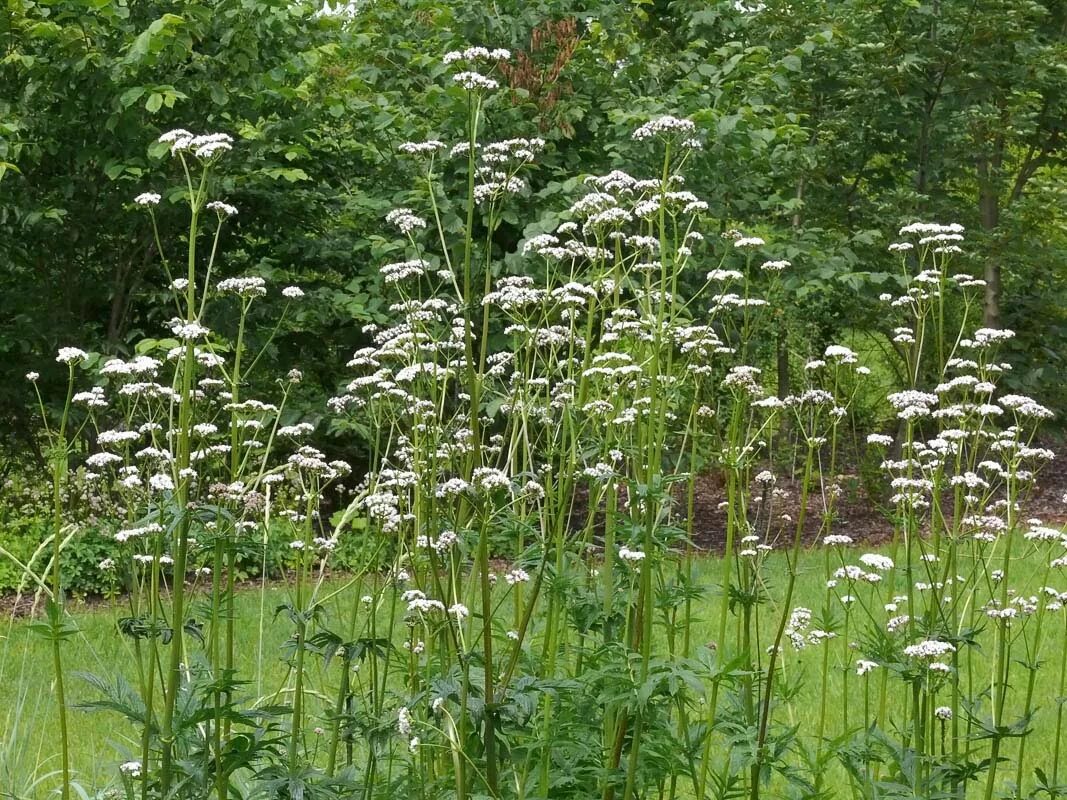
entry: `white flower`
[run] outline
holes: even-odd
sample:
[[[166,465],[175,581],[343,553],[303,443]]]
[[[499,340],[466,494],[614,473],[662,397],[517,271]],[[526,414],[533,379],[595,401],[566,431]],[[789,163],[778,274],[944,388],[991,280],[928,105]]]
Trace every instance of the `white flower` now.
[[[853,538],[843,533],[832,533],[827,537],[823,537],[823,544],[833,547],[839,547],[844,545],[853,543]]]
[[[386,221],[390,224],[398,228],[402,233],[406,235],[417,229],[425,229],[428,223],[423,219],[417,216],[411,209],[405,208],[398,208],[390,211],[386,216]]]
[[[213,133],[194,137],[189,144],[189,149],[193,149],[196,157],[206,161],[215,156],[232,149],[232,137],[223,133]]]
[[[632,135],[633,139],[640,141],[662,136],[680,135],[688,138],[692,137],[696,130],[695,124],[692,120],[666,115],[649,121],[637,128]]]
[[[414,155],[421,155],[434,154],[445,147],[443,142],[436,140],[429,140],[425,142],[405,142],[399,146],[399,150],[405,154]]]
[[[155,206],[161,201],[161,197],[160,193],[146,192],[134,197],[134,204],[144,207]]]
[[[247,277],[236,277],[223,280],[218,283],[216,287],[217,291],[221,293],[231,293],[246,297],[251,297],[264,296],[266,293],[266,282],[263,278],[256,276],[249,276]]]
[[[141,775],[142,767],[142,762],[134,760],[126,762],[120,765],[119,769],[123,774],[133,778],[139,777]]]
[[[301,288],[297,286],[288,286],[283,289],[281,293],[283,296],[289,299],[298,299],[304,297],[305,294]]]
[[[956,648],[952,644],[935,640],[926,640],[909,646],[904,649],[904,654],[909,657],[931,660],[956,651]]]
[[[157,474],[149,477],[149,486],[156,491],[170,491],[175,488],[172,478],[165,474]]]
[[[760,267],[761,270],[769,272],[779,272],[783,271],[791,266],[791,262],[784,260],[770,260],[763,263]]]
[[[735,240],[733,246],[736,248],[761,247],[765,245],[765,241],[761,238],[757,237],[742,237]]]
[[[72,347],[63,347],[59,349],[56,359],[57,363],[67,364],[69,365],[86,359],[88,354],[84,351],[78,348]]]
[[[951,708],[947,706],[942,706],[935,708],[934,713],[936,718],[945,721],[953,719],[953,712]]]
[[[496,80],[487,77],[475,71],[464,71],[453,76],[453,81],[470,91],[477,90],[484,90],[491,91],[498,88],[499,84]]]
[[[530,578],[529,574],[524,570],[520,568],[514,568],[505,575],[506,582],[510,585],[514,585],[518,583],[528,582]]]
[[[841,345],[829,345],[824,352],[824,357],[828,359],[834,359],[842,363],[854,363],[857,359],[856,353],[849,348]]]
[[[30,371],[25,376],[26,380],[32,382],[36,382],[40,376],[38,372]]]
[[[188,131],[184,129],[174,129],[161,135],[157,140],[161,143],[166,143],[171,144],[181,139],[191,138],[192,134]]]
[[[879,666],[876,662],[861,659],[856,661],[856,671],[857,675],[862,676],[866,674]]]
[[[868,553],[860,556],[859,559],[862,563],[871,568],[880,571],[888,571],[893,569],[894,563],[891,558],[878,554]]]
[[[237,208],[232,205],[219,201],[212,201],[206,204],[206,209],[216,211],[220,217],[228,217],[237,215],[238,211]]]
[[[401,707],[398,711],[398,731],[401,735],[406,737],[410,735],[413,729],[413,719],[407,707]]]
[[[511,58],[511,52],[503,48],[498,48],[491,50],[482,46],[472,46],[460,51],[451,51],[445,54],[442,60],[445,65],[462,62],[475,63],[481,61],[503,61]]]

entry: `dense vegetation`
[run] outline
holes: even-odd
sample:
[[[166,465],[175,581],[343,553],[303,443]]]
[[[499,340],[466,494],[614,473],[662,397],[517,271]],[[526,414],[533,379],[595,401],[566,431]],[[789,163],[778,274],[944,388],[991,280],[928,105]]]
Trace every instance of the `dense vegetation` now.
[[[39,366],[36,355],[77,340],[101,352],[125,356],[168,315],[150,229],[125,211],[131,197],[153,185],[167,152],[144,134],[184,126],[226,131],[241,141],[223,189],[242,214],[226,234],[226,272],[301,283],[315,298],[276,335],[270,356],[276,364],[299,363],[308,377],[297,402],[316,413],[338,386],[349,354],[367,341],[361,325],[384,319],[377,265],[396,248],[382,232],[383,214],[410,194],[412,173],[395,148],[400,142],[453,136],[457,97],[437,84],[439,54],[471,42],[488,42],[517,53],[491,133],[497,140],[537,132],[548,144],[523,196],[495,235],[500,254],[512,254],[525,229],[550,227],[576,177],[645,159],[628,141],[635,124],[664,112],[694,119],[708,146],[686,166],[690,186],[709,202],[721,229],[744,227],[781,243],[797,268],[785,280],[804,301],[804,315],[783,316],[777,347],[782,374],[848,330],[869,333],[868,348],[892,351],[891,330],[880,322],[874,299],[895,281],[886,233],[917,218],[957,220],[971,231],[975,274],[989,270],[988,320],[1016,330],[1011,357],[1032,356],[1013,381],[1059,407],[1055,381],[1067,351],[1063,147],[1067,115],[1063,3],[1032,1],[772,3],[755,14],[728,2],[565,3],[549,0],[487,8],[483,2],[367,2],[351,15],[313,15],[317,8],[287,1],[126,2],[9,2],[0,65],[0,257],[5,265],[0,288],[0,402],[7,455],[41,455],[22,374]],[[360,448],[350,436],[331,445],[358,459]],[[457,231],[460,213],[447,204],[442,210],[447,229]],[[175,197],[168,195],[159,214],[173,217]],[[50,387],[63,376],[53,369],[42,376]]]
[[[1023,511],[1053,453],[1037,437],[1058,406],[1064,228],[1049,204],[1063,188],[1064,9],[1035,3],[789,5],[653,3],[575,9],[532,3],[513,13],[467,4],[371,3],[322,9],[251,1],[162,5],[10,4],[3,148],[5,294],[6,442],[1,582],[33,597],[38,620],[5,638],[0,673],[19,676],[0,763],[14,797],[235,798],[478,798],[1059,797],[1067,647],[1066,534]],[[839,524],[846,470],[861,473],[868,502],[884,513],[885,546],[867,548]],[[706,560],[694,526],[701,474],[721,479],[723,558]],[[86,769],[74,714],[97,710],[115,723],[114,770]],[[79,671],[92,622],[70,603],[74,593],[104,594],[113,605],[94,675]],[[24,711],[31,672],[50,674],[49,742]],[[257,614],[237,584],[260,577]]]

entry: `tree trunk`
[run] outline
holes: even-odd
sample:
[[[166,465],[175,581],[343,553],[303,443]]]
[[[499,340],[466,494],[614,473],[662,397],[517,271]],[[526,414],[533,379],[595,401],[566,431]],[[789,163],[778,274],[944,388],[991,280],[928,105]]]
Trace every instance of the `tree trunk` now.
[[[979,209],[982,228],[989,234],[999,226],[1000,203],[995,181],[992,179],[989,159],[981,159],[978,165],[979,191]],[[994,254],[988,254],[985,259],[983,277],[986,282],[983,309],[983,322],[986,327],[1001,328],[1001,265]]]

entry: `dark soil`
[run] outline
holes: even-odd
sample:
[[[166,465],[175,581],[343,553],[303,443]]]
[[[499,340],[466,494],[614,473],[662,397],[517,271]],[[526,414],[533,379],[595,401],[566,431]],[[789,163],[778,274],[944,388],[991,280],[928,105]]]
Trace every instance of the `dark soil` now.
[[[891,507],[882,499],[872,497],[859,474],[853,470],[837,477],[843,492],[834,507],[833,533],[850,535],[855,541],[877,544],[888,540],[892,536]],[[1067,493],[1067,442],[1056,440],[1041,443],[1056,453],[1056,459],[1045,467],[1038,477],[1037,486],[1023,504],[1022,518],[1038,518],[1046,525],[1067,526],[1067,504],[1063,501]],[[710,552],[721,552],[725,542],[726,513],[725,506],[726,492],[722,476],[708,475],[699,478],[694,502],[695,540],[699,547]],[[779,544],[792,538],[800,507],[800,480],[779,478],[775,488],[785,491],[784,496],[771,499],[773,519],[768,529],[766,515],[756,517],[756,530],[762,534],[769,531],[771,542]],[[805,540],[813,543],[822,525],[823,502],[820,494],[811,494],[809,500],[804,529]]]

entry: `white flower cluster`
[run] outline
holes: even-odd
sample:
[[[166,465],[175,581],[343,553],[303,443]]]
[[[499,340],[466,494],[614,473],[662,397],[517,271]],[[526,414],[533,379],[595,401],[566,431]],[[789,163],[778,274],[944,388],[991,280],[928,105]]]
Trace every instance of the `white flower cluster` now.
[[[444,149],[445,144],[438,140],[428,140],[424,142],[405,142],[400,145],[398,149],[403,153],[410,155],[432,155]]]
[[[957,223],[944,224],[915,222],[904,226],[899,229],[899,235],[903,236],[906,235],[933,236],[943,234],[962,234],[966,228]]]
[[[937,640],[925,640],[918,643],[904,647],[904,655],[908,657],[923,660],[930,660],[943,657],[956,651],[955,645]]]
[[[220,281],[216,286],[217,291],[224,294],[229,293],[249,298],[265,296],[267,292],[265,279],[256,276],[230,278]]]
[[[807,645],[808,641],[805,637],[805,633],[812,620],[812,613],[809,609],[802,607],[795,607],[791,613],[784,634],[790,641],[795,650],[801,650]]]
[[[72,347],[61,347],[58,351],[56,358],[56,362],[67,365],[72,365],[85,360],[89,356],[86,352],[78,348]]]
[[[687,141],[693,140],[697,128],[692,120],[665,115],[646,122],[633,131],[633,140],[642,141],[654,138],[673,137],[681,137]]]
[[[236,207],[221,201],[211,201],[206,204],[205,208],[216,212],[220,218],[235,216],[237,215],[238,211]]]
[[[509,60],[512,52],[503,48],[490,49],[482,46],[472,46],[462,50],[450,51],[444,55],[442,60],[444,64],[449,65],[458,63],[499,62]]]
[[[473,71],[463,71],[453,76],[453,81],[468,91],[475,91],[479,90],[490,91],[496,90],[499,86],[499,82],[480,73]]]
[[[163,134],[159,137],[158,142],[169,144],[172,155],[179,155],[186,152],[190,152],[197,158],[203,161],[208,161],[223,153],[232,149],[233,138],[229,135],[224,133],[216,133],[195,135],[184,129],[174,129]]]
[[[417,230],[424,229],[427,227],[426,221],[415,214],[411,209],[405,208],[398,208],[390,211],[386,216],[386,221],[400,230],[401,233],[408,235]]]

